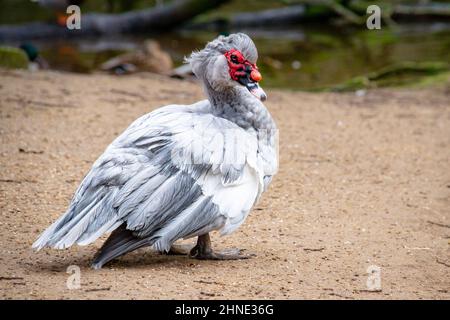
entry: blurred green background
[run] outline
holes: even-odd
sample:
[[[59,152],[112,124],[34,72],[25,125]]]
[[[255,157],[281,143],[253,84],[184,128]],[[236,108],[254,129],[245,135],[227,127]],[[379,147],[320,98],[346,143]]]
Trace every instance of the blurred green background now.
[[[450,21],[409,21],[393,26],[383,25],[382,30],[368,30],[365,25],[331,24],[318,21],[286,26],[269,25],[235,30],[207,30],[196,28],[181,28],[165,33],[130,35],[123,35],[105,38],[81,38],[40,40],[33,42],[53,69],[87,73],[96,70],[101,63],[120,53],[135,49],[146,39],[151,38],[157,40],[163,49],[170,54],[176,65],[182,64],[183,57],[187,55],[193,50],[202,48],[206,42],[220,34],[241,31],[248,33],[254,40],[258,48],[260,57],[258,64],[264,76],[263,86],[292,89],[311,90],[330,88],[364,87],[364,81],[371,77],[379,77],[379,72],[394,70],[405,63],[417,63],[419,68],[410,72],[392,72],[396,77],[387,77],[377,83],[381,86],[390,85],[413,85],[424,81],[423,74],[431,75],[442,66],[446,66],[450,60]],[[29,0],[0,0],[0,24],[18,24],[33,21],[51,21],[53,13]],[[233,0],[216,9],[197,16],[192,23],[199,23],[219,18],[224,19],[238,12],[254,12],[266,9],[283,7],[296,1],[267,1],[249,0],[243,1]],[[91,12],[104,12],[115,13],[155,6],[157,1],[145,0],[106,0],[91,1],[87,0],[81,5],[82,13]],[[390,5],[393,1],[372,1],[383,6]],[[1,45],[19,46],[19,42],[8,42]],[[171,1],[166,0],[157,2],[164,5]],[[406,3],[417,3],[417,1],[406,1]]]

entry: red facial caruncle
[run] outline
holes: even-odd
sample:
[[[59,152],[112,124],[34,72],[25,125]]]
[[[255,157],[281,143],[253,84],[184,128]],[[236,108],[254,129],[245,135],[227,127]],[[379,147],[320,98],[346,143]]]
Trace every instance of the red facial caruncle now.
[[[248,75],[251,80],[255,82],[258,82],[262,80],[262,76],[258,70],[256,64],[253,64],[244,58],[242,54],[239,50],[233,49],[226,52],[225,55],[227,59],[229,67],[229,71],[230,75],[233,80],[238,81],[240,77],[247,77]]]

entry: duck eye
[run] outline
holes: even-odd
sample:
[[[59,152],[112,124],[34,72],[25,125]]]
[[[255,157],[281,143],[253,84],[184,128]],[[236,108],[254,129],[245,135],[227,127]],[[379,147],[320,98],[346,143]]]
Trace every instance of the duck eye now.
[[[231,59],[232,62],[236,64],[238,63],[238,59],[236,55],[232,54],[230,59]]]

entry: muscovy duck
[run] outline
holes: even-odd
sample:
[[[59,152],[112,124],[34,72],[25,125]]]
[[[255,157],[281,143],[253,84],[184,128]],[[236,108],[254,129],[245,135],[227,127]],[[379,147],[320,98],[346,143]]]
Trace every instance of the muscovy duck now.
[[[253,41],[245,34],[240,33],[227,36],[220,36],[207,44],[205,48],[186,59],[195,74],[203,84],[208,99],[189,105],[167,105],[137,119],[111,144],[95,163],[78,188],[67,211],[43,233],[32,246],[38,250],[46,246],[62,249],[74,244],[87,245],[106,233],[112,232],[94,258],[92,268],[100,268],[109,261],[126,253],[145,246],[151,246],[160,252],[188,254],[192,258],[221,260],[250,258],[238,249],[217,252],[212,250],[209,233],[216,230],[226,235],[236,230],[244,221],[253,206],[267,188],[278,167],[276,124],[262,102],[267,97],[258,84],[262,77],[256,65],[258,54]],[[196,245],[191,248],[174,244],[176,240],[198,236]]]

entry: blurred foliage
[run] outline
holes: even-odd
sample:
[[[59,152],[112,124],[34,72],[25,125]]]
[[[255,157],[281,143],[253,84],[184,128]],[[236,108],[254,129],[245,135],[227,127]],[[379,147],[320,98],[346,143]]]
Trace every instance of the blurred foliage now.
[[[374,31],[353,29],[347,30],[311,27],[306,30],[278,30],[273,34],[259,34],[253,37],[258,49],[260,57],[258,65],[264,77],[262,86],[308,90],[321,89],[325,87],[333,88],[337,85],[359,76],[372,74],[391,66],[400,65],[405,61],[416,63],[425,63],[432,61],[446,63],[450,61],[450,31],[425,33],[413,32],[396,33],[388,29]],[[79,47],[75,44],[60,41],[41,46],[41,55],[47,59],[53,68],[79,72],[89,72],[95,70],[101,63],[123,51],[110,49],[98,51],[90,51],[84,46]],[[203,47],[206,42],[217,36],[217,33],[206,31],[197,31],[182,33],[169,33],[156,37],[163,49],[169,52],[176,65],[181,65],[184,56],[195,50]],[[416,73],[411,79],[421,80],[427,73]],[[146,37],[127,39],[122,40],[141,43]],[[388,84],[395,85],[397,75],[391,75]],[[404,82],[405,75],[398,74],[399,84]]]
[[[48,10],[40,6],[36,3],[29,0],[0,0],[0,24],[16,24],[33,21],[41,21],[50,19],[52,17],[52,13]]]
[[[54,19],[54,13],[50,10],[41,6],[37,3],[30,0],[0,0],[0,24],[15,24],[34,21],[42,21]],[[130,10],[149,8],[155,6],[158,2],[158,0],[85,0],[81,6],[82,8],[82,12],[91,12],[114,13],[124,12]],[[169,0],[164,1],[160,0],[159,3],[169,3]]]
[[[304,41],[289,41],[285,39],[266,41],[256,40],[260,52],[264,52],[263,57],[268,57],[280,62],[277,66],[267,62],[264,58],[259,62],[262,72],[267,75],[265,79],[265,85],[276,87],[299,89],[313,89],[333,86],[358,76],[373,73],[389,66],[397,65],[407,61],[418,63],[432,61],[446,63],[450,61],[450,37],[448,31],[428,34],[414,33],[399,34],[387,29],[376,31],[359,31],[333,32],[319,29],[306,31]],[[297,69],[293,68],[296,61],[301,62],[301,67]],[[395,77],[391,77],[392,85],[395,81]]]
[[[398,85],[417,83],[432,83],[444,78],[445,72],[430,74],[423,72],[406,72],[391,74],[387,78],[376,80],[372,79],[373,75],[388,68],[401,65],[406,61],[419,64],[427,63],[431,61],[444,64],[450,62],[450,30],[432,26],[420,25],[402,30],[384,27],[380,30],[371,30],[358,26],[327,26],[319,24],[290,27],[282,30],[274,25],[256,30],[246,30],[253,38],[258,48],[260,56],[258,64],[264,76],[262,86],[309,90],[342,87],[352,88],[368,86]],[[91,51],[80,48],[77,43],[70,40],[61,40],[47,43],[38,43],[42,56],[47,59],[53,68],[79,72],[91,72],[109,58],[124,51],[112,49],[98,51]],[[161,43],[162,47],[170,53],[176,64],[181,64],[183,57],[192,51],[203,47],[206,42],[216,37],[218,33],[213,31],[183,31],[151,36]],[[0,23],[19,23],[34,20],[54,20],[54,13],[28,0],[0,0]],[[197,17],[197,22],[223,17],[228,17],[237,12],[250,12],[281,7],[290,4],[306,2],[301,0],[232,0],[221,7]],[[163,3],[168,4],[170,0],[86,0],[82,6],[83,12],[122,12],[128,10],[145,8]],[[372,4],[376,3],[386,8],[396,3],[417,3],[417,1],[396,1],[340,0],[355,6],[368,3]],[[146,35],[132,36],[130,40],[139,43],[146,39]],[[226,34],[237,30],[225,30]],[[450,0],[440,1],[450,3]],[[120,37],[117,42],[123,41]]]

